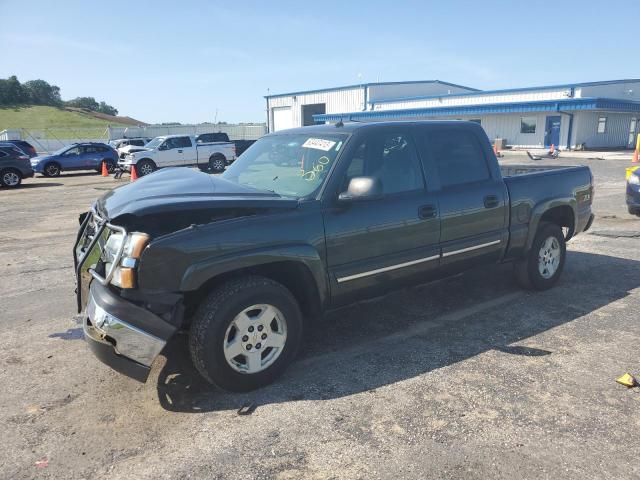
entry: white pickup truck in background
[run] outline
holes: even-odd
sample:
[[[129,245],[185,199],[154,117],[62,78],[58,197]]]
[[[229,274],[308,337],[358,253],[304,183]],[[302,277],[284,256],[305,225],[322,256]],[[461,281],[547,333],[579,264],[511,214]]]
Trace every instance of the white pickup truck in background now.
[[[168,135],[154,138],[143,147],[136,147],[136,151],[131,152],[118,160],[118,166],[130,172],[132,164],[136,166],[136,171],[139,176],[144,176],[160,168],[172,166],[197,166],[202,170],[206,170],[214,172],[222,172],[226,166],[234,161],[236,157],[236,150],[233,142],[214,142],[206,143],[198,141],[195,136],[181,135]]]

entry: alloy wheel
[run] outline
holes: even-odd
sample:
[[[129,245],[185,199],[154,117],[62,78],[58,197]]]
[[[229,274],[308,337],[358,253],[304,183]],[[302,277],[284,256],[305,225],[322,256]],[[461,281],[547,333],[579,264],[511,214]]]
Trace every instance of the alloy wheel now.
[[[281,311],[272,305],[266,304],[251,305],[235,316],[226,331],[223,342],[224,357],[231,368],[240,373],[254,374],[265,370],[271,366],[281,354],[284,348],[287,338],[286,320]]]

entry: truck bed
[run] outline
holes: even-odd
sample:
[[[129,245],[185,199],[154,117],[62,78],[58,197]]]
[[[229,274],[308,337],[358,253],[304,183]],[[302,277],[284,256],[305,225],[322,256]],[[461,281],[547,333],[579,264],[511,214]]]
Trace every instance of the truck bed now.
[[[510,240],[506,258],[518,258],[525,247],[528,232],[536,230],[539,212],[533,207],[535,206],[542,211],[552,208],[556,205],[569,205],[575,220],[574,228],[571,234],[575,234],[581,232],[589,222],[591,201],[593,195],[592,186],[592,176],[588,167],[582,166],[541,166],[519,165],[500,165],[501,170],[508,193],[510,205],[509,224]]]

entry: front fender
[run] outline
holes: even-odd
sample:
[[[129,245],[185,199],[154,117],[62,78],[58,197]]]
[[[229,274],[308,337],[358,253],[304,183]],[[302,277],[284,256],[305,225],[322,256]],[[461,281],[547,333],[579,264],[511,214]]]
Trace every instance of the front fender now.
[[[570,206],[573,212],[574,224],[571,228],[575,231],[576,227],[575,223],[578,219],[577,202],[574,197],[559,197],[545,200],[535,205],[531,212],[529,227],[525,249],[527,253],[531,248],[541,219],[545,212],[546,212],[553,208],[564,206]]]
[[[257,267],[280,262],[292,262],[304,265],[311,275],[315,283],[321,304],[325,304],[329,297],[329,284],[324,264],[317,250],[310,245],[304,244],[289,244],[272,247],[250,250],[243,252],[235,252],[227,256],[209,258],[192,265],[186,269],[180,283],[180,291],[184,292],[197,290],[209,280],[223,274],[239,270]]]

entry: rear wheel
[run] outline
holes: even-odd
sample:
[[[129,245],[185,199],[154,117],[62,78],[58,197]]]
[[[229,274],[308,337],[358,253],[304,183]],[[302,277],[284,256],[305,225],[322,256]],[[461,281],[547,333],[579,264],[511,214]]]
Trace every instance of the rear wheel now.
[[[7,168],[0,172],[0,184],[5,187],[12,188],[16,188],[20,185],[22,180],[22,176],[20,172],[16,169],[11,168]]]
[[[148,159],[143,159],[137,163],[135,167],[137,171],[136,173],[140,176],[144,176],[154,172],[157,168],[154,162]]]
[[[302,316],[298,305],[291,292],[282,285],[272,280],[256,276],[247,276],[231,280],[213,291],[202,303],[195,314],[190,331],[190,353],[195,366],[205,379],[223,389],[233,391],[248,391],[267,385],[281,375],[297,354],[302,336]]]
[[[50,177],[55,177],[59,176],[61,172],[61,168],[59,164],[55,162],[51,162],[47,164],[46,164],[43,170],[45,176]]]
[[[566,257],[566,241],[560,226],[550,223],[544,223],[539,226],[531,248],[527,256],[515,264],[515,271],[516,277],[521,286],[528,289],[545,290],[551,288],[558,280],[563,270]]]
[[[226,166],[226,159],[223,155],[215,154],[209,160],[209,170],[215,173],[219,173],[224,171]]]
[[[640,207],[636,207],[628,206],[628,210],[629,214],[639,216],[640,218]]]

